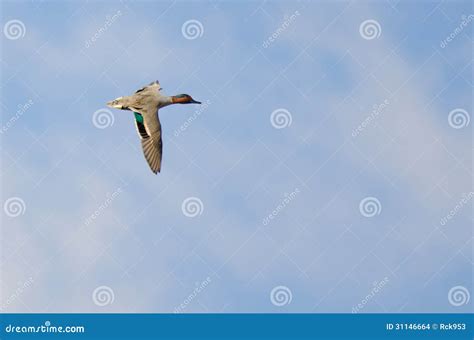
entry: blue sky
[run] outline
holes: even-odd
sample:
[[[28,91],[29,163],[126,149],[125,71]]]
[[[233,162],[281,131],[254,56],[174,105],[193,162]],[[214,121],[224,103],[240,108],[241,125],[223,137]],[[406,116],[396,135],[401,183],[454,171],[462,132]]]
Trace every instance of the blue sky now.
[[[3,2],[2,6],[1,81],[2,127],[1,177],[2,181],[1,311],[18,312],[464,312],[472,310],[472,121],[472,4],[468,1],[308,1],[80,2],[39,1]],[[175,105],[159,111],[164,137],[162,172],[155,177],[145,162],[130,112],[107,109],[105,102],[134,91],[157,78],[167,95],[187,93],[208,105],[201,107]]]

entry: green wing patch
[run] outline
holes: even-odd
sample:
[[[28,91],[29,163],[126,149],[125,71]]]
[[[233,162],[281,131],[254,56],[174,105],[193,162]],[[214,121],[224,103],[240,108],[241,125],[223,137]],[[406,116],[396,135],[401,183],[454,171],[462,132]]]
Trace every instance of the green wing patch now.
[[[135,120],[136,127],[141,139],[144,139],[149,138],[148,134],[145,127],[143,117],[141,114],[134,112],[135,118],[136,122]]]
[[[143,124],[143,116],[141,114],[134,112],[135,117],[136,121],[142,124]]]

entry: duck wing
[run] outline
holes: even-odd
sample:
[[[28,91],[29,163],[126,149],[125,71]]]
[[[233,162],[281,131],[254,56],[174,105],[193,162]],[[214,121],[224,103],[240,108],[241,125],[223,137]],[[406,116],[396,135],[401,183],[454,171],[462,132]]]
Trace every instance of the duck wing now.
[[[157,114],[153,116],[149,116],[146,118],[142,115],[138,113],[135,113],[135,122],[138,134],[139,134],[144,155],[152,172],[156,174],[161,171],[162,150],[162,146],[161,125]]]
[[[157,88],[159,92],[161,89],[161,88],[160,84],[158,80],[156,80],[145,86],[136,91],[135,94],[143,91],[149,88]]]

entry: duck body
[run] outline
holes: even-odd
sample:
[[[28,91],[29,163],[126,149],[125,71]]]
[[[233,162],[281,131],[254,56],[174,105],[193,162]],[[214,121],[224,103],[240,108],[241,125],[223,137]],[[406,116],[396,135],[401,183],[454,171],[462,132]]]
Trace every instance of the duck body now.
[[[161,126],[158,114],[159,109],[172,104],[186,104],[190,103],[201,104],[200,102],[194,100],[191,96],[184,94],[173,96],[166,96],[161,93],[161,87],[158,81],[154,81],[148,85],[136,91],[133,95],[121,97],[107,103],[108,106],[116,109],[127,110],[134,112],[136,128],[140,138],[144,155],[153,173],[157,173],[161,171],[162,150],[162,137]]]

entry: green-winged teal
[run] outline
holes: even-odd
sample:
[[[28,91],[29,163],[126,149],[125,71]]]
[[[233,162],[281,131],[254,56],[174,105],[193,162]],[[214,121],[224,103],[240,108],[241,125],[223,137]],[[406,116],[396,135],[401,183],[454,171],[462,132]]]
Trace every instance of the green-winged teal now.
[[[166,96],[160,93],[162,89],[158,81],[154,81],[148,85],[138,90],[131,96],[120,97],[106,104],[110,107],[125,110],[129,110],[134,112],[137,131],[140,137],[143,150],[146,159],[152,171],[156,174],[161,171],[162,147],[162,139],[161,126],[158,115],[158,110],[163,107],[173,104],[201,104],[201,102],[196,101],[190,96],[186,94],[182,94],[174,96]]]

